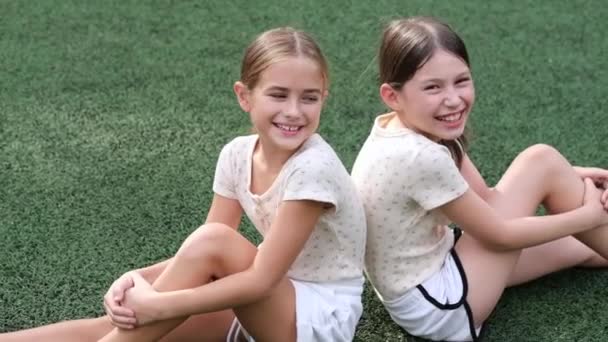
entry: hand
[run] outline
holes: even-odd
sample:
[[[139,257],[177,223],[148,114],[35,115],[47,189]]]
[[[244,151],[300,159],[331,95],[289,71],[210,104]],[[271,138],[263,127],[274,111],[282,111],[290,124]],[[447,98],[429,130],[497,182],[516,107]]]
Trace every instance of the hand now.
[[[134,285],[125,292],[125,298],[123,302],[123,306],[127,307],[135,313],[136,323],[134,324],[136,327],[146,325],[161,320],[158,310],[159,305],[156,304],[156,301],[159,297],[159,293],[140,275],[134,272],[130,275]]]
[[[597,189],[593,181],[589,178],[584,178],[585,189],[584,196],[583,205],[587,207],[593,208],[595,216],[597,214],[597,225],[608,224],[608,212],[606,211],[604,202],[601,201],[606,195],[605,191],[601,191]]]
[[[112,324],[116,327],[124,329],[133,329],[136,322],[134,313],[131,309],[127,308],[122,305],[125,293],[128,289],[134,286],[134,283],[131,274],[135,274],[137,272],[127,272],[116,280],[110,287],[104,297],[104,308],[106,313],[110,319]]]
[[[608,187],[608,170],[600,168],[592,167],[574,167],[577,174],[582,178],[591,178],[596,186],[606,190]]]

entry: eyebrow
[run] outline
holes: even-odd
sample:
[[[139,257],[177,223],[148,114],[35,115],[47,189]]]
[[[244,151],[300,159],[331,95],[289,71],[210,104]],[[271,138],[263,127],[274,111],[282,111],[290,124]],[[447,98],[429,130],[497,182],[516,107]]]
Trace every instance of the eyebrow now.
[[[438,78],[430,78],[428,79],[424,79],[420,81],[421,83],[432,82],[441,82],[445,80]],[[465,72],[463,72],[457,75],[456,78],[460,78],[466,76],[470,76],[471,74],[470,70]]]
[[[289,91],[289,89],[284,87],[276,86],[272,86],[268,88],[267,87],[267,91]],[[310,89],[304,89],[303,92],[308,93],[321,93],[321,91],[320,89],[312,88]]]

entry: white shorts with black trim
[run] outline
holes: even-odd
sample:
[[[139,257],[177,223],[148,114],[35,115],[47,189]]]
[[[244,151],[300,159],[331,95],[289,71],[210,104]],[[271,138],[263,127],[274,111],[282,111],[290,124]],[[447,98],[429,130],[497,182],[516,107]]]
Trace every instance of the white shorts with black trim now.
[[[428,279],[408,291],[400,297],[393,300],[383,301],[384,305],[395,322],[411,335],[435,341],[478,341],[481,327],[475,327],[471,309],[466,300],[468,289],[468,285],[466,275],[456,252],[453,248],[447,256],[441,269]],[[456,239],[460,236],[460,230],[455,230]]]

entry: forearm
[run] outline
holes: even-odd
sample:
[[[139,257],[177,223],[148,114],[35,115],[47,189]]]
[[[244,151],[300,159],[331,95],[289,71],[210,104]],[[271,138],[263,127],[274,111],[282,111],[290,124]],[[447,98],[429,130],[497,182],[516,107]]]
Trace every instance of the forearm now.
[[[162,261],[152,265],[134,270],[137,272],[147,281],[150,283],[153,283],[163,271],[169,263],[173,258],[169,258],[169,259]]]
[[[175,291],[159,293],[156,307],[160,310],[158,314],[160,319],[168,319],[223,310],[253,303],[260,300],[269,294],[273,286],[268,283],[267,279],[260,278],[252,269],[230,275],[199,287]]]
[[[594,228],[598,224],[588,212],[589,208],[583,207],[561,214],[519,218],[507,221],[505,226],[502,230],[502,240],[500,244],[502,248],[507,250],[520,249],[535,246],[567,236]]]

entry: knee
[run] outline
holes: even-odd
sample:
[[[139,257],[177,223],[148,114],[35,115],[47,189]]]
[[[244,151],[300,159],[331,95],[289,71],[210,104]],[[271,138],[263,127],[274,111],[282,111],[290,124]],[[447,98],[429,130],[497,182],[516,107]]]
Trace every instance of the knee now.
[[[543,168],[550,169],[558,165],[563,162],[564,158],[558,150],[551,146],[546,144],[536,144],[529,147],[522,152],[520,156],[524,158],[529,164],[542,167]]]
[[[192,261],[211,260],[220,259],[223,254],[228,249],[229,242],[235,238],[238,233],[234,229],[223,224],[214,223],[203,225],[194,231],[182,244],[175,257],[183,260]]]

